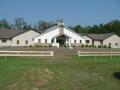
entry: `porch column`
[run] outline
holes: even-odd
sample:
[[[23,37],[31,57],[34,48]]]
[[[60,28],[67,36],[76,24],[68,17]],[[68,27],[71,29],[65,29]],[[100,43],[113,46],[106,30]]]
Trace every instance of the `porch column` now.
[[[71,39],[68,40],[69,48],[71,45]]]
[[[56,43],[56,38],[54,38],[54,43]]]

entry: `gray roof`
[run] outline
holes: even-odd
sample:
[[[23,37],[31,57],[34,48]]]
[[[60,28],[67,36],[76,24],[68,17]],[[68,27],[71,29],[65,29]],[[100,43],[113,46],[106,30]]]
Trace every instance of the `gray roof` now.
[[[28,30],[21,30],[9,29],[0,29],[0,39],[10,39],[25,32],[30,31]],[[40,31],[35,30],[36,32],[41,33]]]
[[[103,34],[86,34],[87,36],[94,40],[103,40],[115,34],[113,33],[107,33]]]

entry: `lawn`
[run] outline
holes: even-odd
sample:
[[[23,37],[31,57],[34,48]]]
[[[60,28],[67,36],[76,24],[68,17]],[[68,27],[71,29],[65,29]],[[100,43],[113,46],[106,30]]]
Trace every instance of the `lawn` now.
[[[80,57],[79,60],[74,58],[71,60],[46,60],[38,58],[34,58],[36,57],[30,59],[29,57],[7,57],[7,59],[5,62],[4,57],[0,57],[0,90],[120,90],[120,80],[117,79],[113,77],[113,73],[119,71],[120,71],[120,57],[113,57],[113,59],[110,59],[110,57],[97,57],[95,60],[94,57]]]

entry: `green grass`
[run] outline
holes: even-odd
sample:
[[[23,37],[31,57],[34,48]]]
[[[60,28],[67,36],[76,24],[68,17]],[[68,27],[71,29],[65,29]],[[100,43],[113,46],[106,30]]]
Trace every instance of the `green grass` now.
[[[120,57],[113,57],[113,59],[111,59],[108,57],[97,57],[97,59],[94,59],[94,57],[80,57],[79,60],[75,59],[71,60],[45,60],[37,58],[31,58],[31,60],[30,61],[28,57],[7,57],[7,61],[5,63],[4,57],[0,57],[0,90],[120,90],[120,80],[117,79],[113,77],[113,73],[119,71],[120,71]]]

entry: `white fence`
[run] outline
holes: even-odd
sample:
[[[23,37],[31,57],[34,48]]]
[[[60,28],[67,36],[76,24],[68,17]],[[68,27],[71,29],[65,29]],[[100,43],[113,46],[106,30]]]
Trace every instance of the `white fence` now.
[[[94,56],[96,59],[96,56],[110,56],[112,59],[112,56],[120,56],[120,52],[111,52],[113,51],[109,52],[84,52],[78,51],[77,53],[78,57],[81,56]]]
[[[52,51],[0,51],[0,56],[54,56],[54,52]]]
[[[6,64],[7,56],[29,56],[29,60],[31,60],[30,56],[31,57],[36,56],[40,57],[39,56],[41,57],[42,56],[46,57],[44,56],[48,56],[52,57],[52,59],[53,61],[54,53],[53,51],[0,51],[0,56],[4,56],[5,58],[5,62]]]

